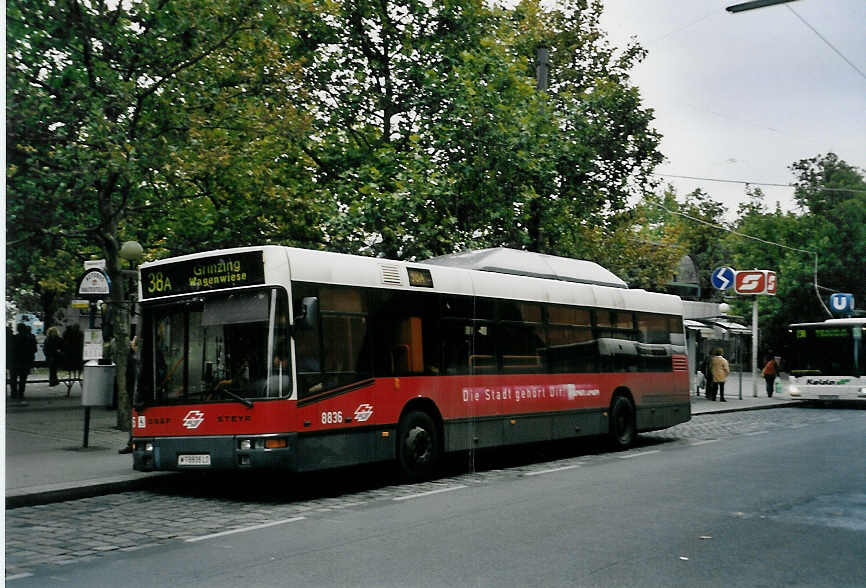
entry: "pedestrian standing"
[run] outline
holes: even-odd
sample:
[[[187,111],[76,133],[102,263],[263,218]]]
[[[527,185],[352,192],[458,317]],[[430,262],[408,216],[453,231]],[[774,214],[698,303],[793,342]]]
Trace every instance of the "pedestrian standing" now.
[[[48,329],[45,341],[44,340],[43,348],[49,370],[49,386],[54,387],[59,383],[58,374],[58,370],[61,366],[63,353],[63,342],[57,327],[52,327]]]
[[[6,379],[7,385],[9,385],[11,390],[12,381],[11,378],[11,369],[13,361],[12,345],[14,340],[14,330],[7,324],[5,334],[5,353]]]
[[[721,348],[717,348],[713,351],[713,355],[710,360],[714,391],[713,395],[714,399],[717,391],[720,402],[726,402],[724,395],[724,390],[725,382],[730,372],[729,362],[723,356],[723,352]]]
[[[84,335],[81,329],[78,325],[73,323],[66,328],[62,336],[63,342],[62,367],[78,376],[83,366],[83,357]]]
[[[32,334],[29,326],[23,323],[18,323],[16,334],[12,337],[11,352],[11,363],[10,370],[12,378],[12,385],[11,396],[13,400],[23,401],[27,378],[33,365],[37,348],[36,338]]]
[[[707,357],[704,363],[705,385],[705,397],[709,400],[715,400],[715,389],[712,372],[712,355]]]
[[[772,397],[774,390],[774,383],[778,373],[778,363],[773,355],[768,355],[765,366],[763,367],[762,374],[765,380],[766,386],[766,392],[768,397]]]

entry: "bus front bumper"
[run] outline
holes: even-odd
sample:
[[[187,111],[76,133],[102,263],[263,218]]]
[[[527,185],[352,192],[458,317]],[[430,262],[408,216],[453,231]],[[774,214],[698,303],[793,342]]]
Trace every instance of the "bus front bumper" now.
[[[256,469],[273,469],[296,470],[297,434],[292,433],[281,434],[192,437],[135,437],[133,445],[133,468],[138,471],[165,471]]]

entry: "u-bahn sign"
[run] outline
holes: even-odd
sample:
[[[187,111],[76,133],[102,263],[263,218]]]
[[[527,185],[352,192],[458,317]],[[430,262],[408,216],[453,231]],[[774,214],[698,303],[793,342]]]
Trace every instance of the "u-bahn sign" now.
[[[843,315],[851,314],[854,309],[854,298],[852,293],[834,293],[830,298],[830,305],[832,310],[837,313]]]

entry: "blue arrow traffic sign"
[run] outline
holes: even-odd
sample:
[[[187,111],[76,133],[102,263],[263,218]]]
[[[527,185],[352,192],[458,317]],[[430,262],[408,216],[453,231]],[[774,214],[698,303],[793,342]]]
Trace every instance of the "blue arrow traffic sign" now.
[[[730,288],[734,283],[736,271],[729,267],[720,267],[713,270],[711,277],[711,282],[713,287],[720,290],[725,290]]]

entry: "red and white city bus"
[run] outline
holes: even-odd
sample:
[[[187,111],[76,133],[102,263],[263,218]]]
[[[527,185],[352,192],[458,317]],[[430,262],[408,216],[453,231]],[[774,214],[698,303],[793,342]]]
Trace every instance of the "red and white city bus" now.
[[[275,246],[214,251],[143,264],[140,269],[141,335],[141,371],[133,415],[134,467],[139,470],[278,468],[303,471],[395,459],[410,477],[428,476],[442,453],[591,435],[609,435],[616,445],[628,447],[638,432],[665,428],[690,419],[689,384],[680,298],[630,288],[610,272],[593,263],[505,249],[482,250],[419,262],[404,262]]]

